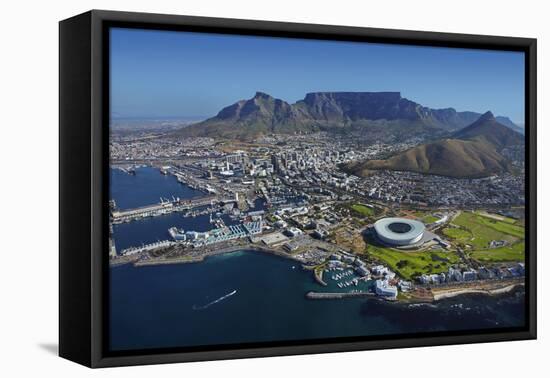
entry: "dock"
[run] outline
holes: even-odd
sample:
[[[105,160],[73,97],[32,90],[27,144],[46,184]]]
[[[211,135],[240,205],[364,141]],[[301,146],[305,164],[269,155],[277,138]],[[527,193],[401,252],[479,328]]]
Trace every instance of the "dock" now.
[[[200,207],[209,206],[213,203],[225,203],[234,202],[234,199],[219,199],[215,196],[207,196],[189,200],[171,200],[161,201],[160,203],[131,209],[113,211],[111,216],[113,224],[125,223],[149,217],[159,216],[169,214],[173,212],[180,212],[192,210]]]

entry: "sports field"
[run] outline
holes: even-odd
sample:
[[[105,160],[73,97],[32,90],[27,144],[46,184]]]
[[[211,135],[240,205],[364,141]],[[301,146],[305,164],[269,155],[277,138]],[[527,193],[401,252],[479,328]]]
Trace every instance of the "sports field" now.
[[[365,205],[361,204],[353,204],[352,206],[351,204],[351,209],[361,215],[367,217],[373,216],[375,213],[374,209]]]
[[[432,215],[428,215],[424,217],[421,220],[423,223],[428,224],[436,222],[439,218],[436,217]]]

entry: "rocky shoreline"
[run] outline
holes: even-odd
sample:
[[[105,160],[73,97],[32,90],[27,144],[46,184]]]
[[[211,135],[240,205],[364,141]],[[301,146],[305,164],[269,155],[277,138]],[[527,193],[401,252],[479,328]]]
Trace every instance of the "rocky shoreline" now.
[[[502,287],[490,288],[456,288],[452,290],[446,290],[439,292],[433,294],[434,301],[438,301],[443,299],[450,298],[461,295],[470,294],[474,294],[497,295],[507,293],[513,290],[519,286],[524,286],[523,282],[515,282]]]

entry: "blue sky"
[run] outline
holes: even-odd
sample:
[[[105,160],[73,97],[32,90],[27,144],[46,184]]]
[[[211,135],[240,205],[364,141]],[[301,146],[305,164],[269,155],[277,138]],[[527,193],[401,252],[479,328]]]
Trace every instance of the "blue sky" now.
[[[400,91],[402,96],[428,107],[437,108],[453,107],[460,111],[468,110],[479,112],[490,110],[497,115],[509,116],[515,122],[524,123],[524,53],[512,52],[391,45],[226,35],[116,28],[111,30],[111,109],[113,117],[196,117],[213,116],[221,109],[239,100],[252,97],[257,90],[292,103],[304,98],[306,93],[320,91]]]

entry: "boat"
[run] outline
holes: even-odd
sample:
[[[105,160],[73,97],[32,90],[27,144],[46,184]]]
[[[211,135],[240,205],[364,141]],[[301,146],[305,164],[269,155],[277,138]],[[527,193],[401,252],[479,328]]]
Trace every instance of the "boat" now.
[[[237,290],[233,290],[233,291],[217,299],[202,306],[198,306],[194,305],[192,308],[195,310],[202,310],[207,308],[228,298],[237,293]]]

